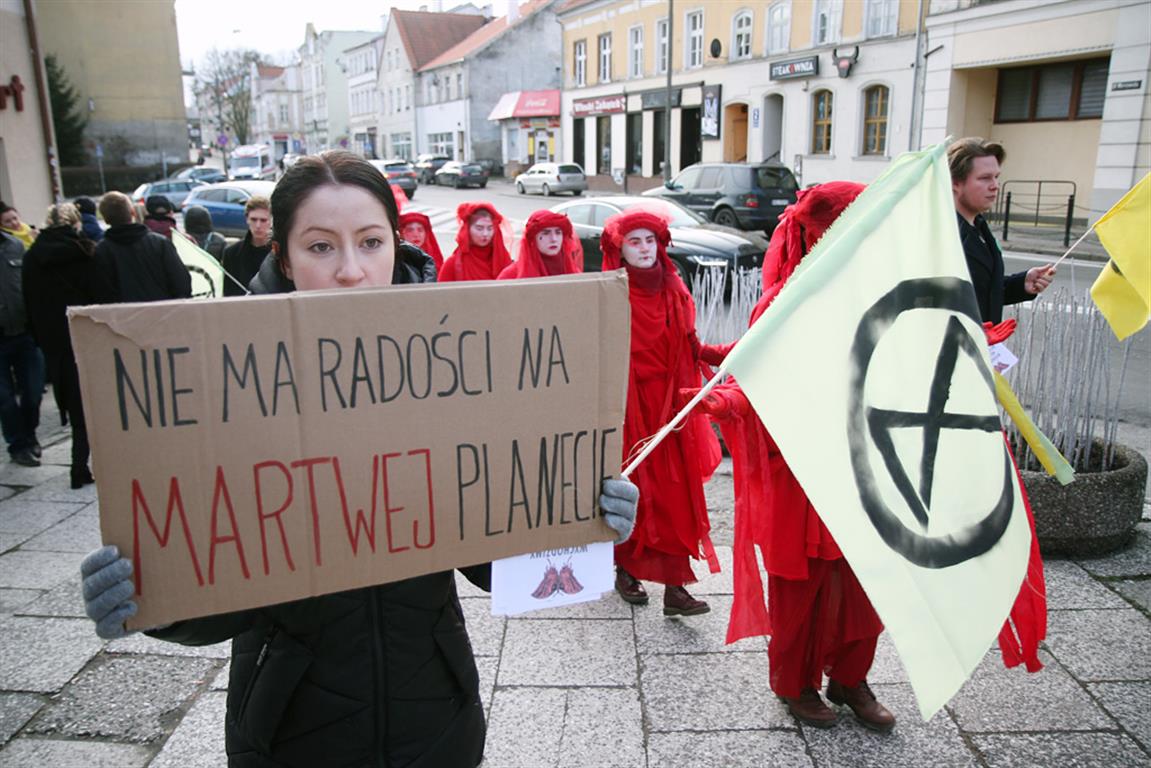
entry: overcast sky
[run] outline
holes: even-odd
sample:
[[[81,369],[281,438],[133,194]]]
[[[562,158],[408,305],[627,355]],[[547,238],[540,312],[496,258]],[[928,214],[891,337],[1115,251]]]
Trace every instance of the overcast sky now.
[[[306,24],[311,21],[318,31],[333,30],[368,30],[382,32],[381,16],[393,8],[416,10],[424,4],[433,9],[436,0],[392,0],[385,2],[366,0],[307,0],[300,2],[276,0],[175,0],[181,61],[185,68],[199,61],[211,49],[252,48],[269,55],[280,63],[287,63],[291,53],[303,43]],[[476,6],[492,5],[495,16],[505,15],[508,0],[472,0]],[[441,7],[447,10],[461,3],[454,0],[442,0]]]

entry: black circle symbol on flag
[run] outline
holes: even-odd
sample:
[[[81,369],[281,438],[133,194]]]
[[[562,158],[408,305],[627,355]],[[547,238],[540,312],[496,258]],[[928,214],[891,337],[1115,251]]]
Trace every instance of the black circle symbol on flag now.
[[[198,266],[194,265],[185,265],[188,270],[192,275],[194,283],[201,281],[207,285],[205,286],[197,284],[193,294],[194,299],[203,297],[212,298],[219,296],[219,291],[210,273]]]
[[[958,318],[965,315],[978,326],[980,322],[972,288],[966,280],[949,277],[904,280],[879,299],[861,318],[852,344],[847,429],[851,460],[860,500],[873,526],[887,545],[905,559],[921,567],[937,569],[949,567],[984,554],[1001,539],[1010,522],[1014,503],[1014,466],[1003,442],[1003,475],[1001,495],[980,520],[946,535],[927,536],[936,460],[941,437],[951,430],[968,430],[995,433],[1002,431],[998,413],[983,414],[949,413],[946,408],[960,351],[971,360],[989,389],[994,390],[991,374],[978,351],[983,339],[974,339]],[[864,395],[869,366],[879,341],[903,312],[923,309],[944,311],[950,314],[935,363],[926,409],[922,412],[888,410],[867,406]],[[922,428],[923,440],[919,489],[915,488],[893,443],[893,428]],[[921,530],[909,528],[890,508],[880,492],[869,457],[876,452]]]

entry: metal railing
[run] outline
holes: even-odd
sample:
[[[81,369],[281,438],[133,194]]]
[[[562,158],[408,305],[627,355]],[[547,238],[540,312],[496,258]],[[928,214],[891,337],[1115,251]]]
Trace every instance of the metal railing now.
[[[995,208],[990,217],[995,223],[1002,223],[1002,240],[1009,240],[1009,229],[1012,222],[1038,228],[1063,228],[1065,248],[1069,243],[1076,205],[1077,187],[1075,182],[1067,180],[1011,180],[1004,183]]]

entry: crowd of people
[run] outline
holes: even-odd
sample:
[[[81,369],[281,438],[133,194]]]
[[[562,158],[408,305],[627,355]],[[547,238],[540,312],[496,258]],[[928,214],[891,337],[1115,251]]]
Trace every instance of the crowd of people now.
[[[718,571],[703,488],[722,457],[712,422],[719,425],[733,460],[737,515],[749,537],[736,556],[735,569],[756,568],[753,545],[761,548],[769,592],[735,596],[738,605],[758,604],[731,623],[738,636],[769,635],[769,685],[799,722],[824,729],[840,716],[824,700],[847,707],[863,725],[883,733],[895,727],[895,715],[876,700],[867,681],[882,623],[836,543],[736,383],[716,388],[693,414],[625,480],[605,480],[600,507],[620,536],[616,549],[616,593],[631,605],[648,603],[645,581],[663,585],[663,615],[688,618],[711,610],[686,590],[696,579],[692,559]],[[475,767],[482,759],[485,731],[475,667],[451,573],[438,573],[380,586],[153,628],[149,635],[189,645],[233,640],[226,737],[230,765],[359,765],[385,754],[389,764]],[[336,151],[301,159],[280,179],[270,200],[252,197],[246,209],[249,232],[241,242],[226,246],[202,208],[184,211],[187,235],[221,262],[230,277],[225,295],[453,281],[542,278],[582,272],[584,253],[567,217],[539,210],[527,219],[514,260],[510,224],[490,202],[460,204],[455,250],[444,258],[426,215],[401,211],[388,184],[373,166],[349,153]],[[0,216],[0,271],[0,292],[3,428],[14,462],[39,463],[35,429],[45,372],[73,429],[72,487],[91,482],[83,409],[64,314],[72,304],[188,298],[190,282],[170,241],[175,223],[166,200],[149,200],[142,222],[125,195],[109,192],[98,205],[108,231],[100,231],[90,199],[52,206],[39,236],[5,205]],[[633,454],[688,401],[732,347],[704,345],[696,335],[694,302],[667,254],[672,232],[656,205],[609,218],[601,237],[602,269],[628,272],[631,344],[622,459]],[[1004,148],[981,139],[962,139],[948,150],[959,232],[983,320],[999,323],[1003,305],[1031,299],[1050,284],[1055,270],[1044,266],[1006,277],[1001,253],[982,215],[995,200]],[[851,182],[829,182],[803,190],[781,217],[763,264],[763,292],[750,322],[765,311],[822,234],[865,188]],[[130,561],[109,545],[90,554],[81,567],[86,608],[102,637],[120,637],[135,609]],[[486,589],[490,584],[490,566],[461,569],[468,579]]]

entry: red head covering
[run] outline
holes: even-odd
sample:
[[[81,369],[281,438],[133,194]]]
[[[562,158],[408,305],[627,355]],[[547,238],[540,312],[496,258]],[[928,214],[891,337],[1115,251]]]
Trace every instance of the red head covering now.
[[[571,222],[565,215],[545,210],[537,210],[530,215],[525,225],[523,236],[519,244],[517,260],[500,273],[499,279],[510,279],[544,277],[578,273],[582,271],[583,253],[579,239],[575,237]],[[563,238],[562,246],[559,254],[549,258],[541,254],[536,243],[536,237],[543,229],[557,227],[562,230]]]
[[[482,280],[496,279],[511,262],[510,254],[505,243],[511,239],[511,234],[503,216],[489,203],[485,202],[461,203],[457,209],[458,230],[456,238],[457,248],[445,262],[439,276],[439,282]],[[471,243],[469,229],[473,216],[482,212],[491,216],[495,230],[492,242],[485,248],[478,248]]]
[[[835,181],[814,186],[797,192],[797,202],[787,207],[781,215],[766,252],[762,271],[763,293],[752,314],[752,323],[765,311],[804,257],[815,245],[825,232],[838,217],[864,189],[864,185],[851,182]]]
[[[402,188],[395,184],[389,184],[396,203],[397,211],[402,211],[409,201],[409,198]]]
[[[436,267],[438,275],[443,267],[444,259],[433,230],[431,222],[428,216],[422,213],[414,212],[406,212],[399,215],[399,227],[401,235],[405,226],[413,223],[422,225],[426,233],[426,238],[424,243],[421,247],[424,252],[431,256]]]

